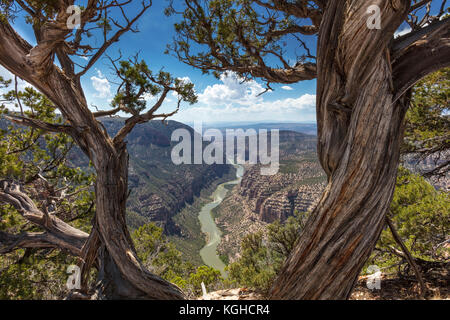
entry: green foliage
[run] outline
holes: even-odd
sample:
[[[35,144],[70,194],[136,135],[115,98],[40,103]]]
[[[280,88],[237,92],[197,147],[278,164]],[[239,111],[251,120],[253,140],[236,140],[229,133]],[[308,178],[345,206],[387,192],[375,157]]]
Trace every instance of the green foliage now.
[[[243,286],[258,289],[265,291],[270,288],[271,284],[279,269],[282,258],[277,254],[270,251],[268,247],[263,244],[263,233],[249,234],[242,240],[241,249],[241,256],[239,260],[227,266],[226,270],[229,275],[229,281],[239,286]]]
[[[445,260],[450,256],[449,249],[443,246],[450,233],[450,201],[448,192],[438,191],[422,177],[400,168],[398,174],[397,184],[390,209],[392,221],[402,239],[414,257],[426,260]],[[448,113],[450,90],[450,68],[446,68],[431,75],[419,82],[413,90],[412,105],[407,114],[407,122],[404,145],[404,152],[417,152],[427,155],[448,150],[449,142],[449,130],[450,126]],[[251,287],[265,291],[270,287],[284,260],[292,250],[299,233],[304,228],[303,221],[291,218],[284,225],[277,222],[268,226],[264,233],[251,234],[242,241],[241,258],[228,266],[230,281],[235,284]],[[375,264],[389,271],[395,270],[394,266],[405,265],[406,261],[398,255],[399,247],[394,240],[389,229],[384,229],[374,251],[366,266]],[[295,171],[291,162],[286,162],[281,164],[287,172]]]
[[[450,104],[450,68],[445,68],[428,76],[419,82],[413,89],[411,105],[407,113],[407,127],[405,133],[405,143],[408,145],[413,145],[418,141],[425,141],[424,147],[431,148],[436,137],[442,137],[446,136],[446,143],[449,144],[449,139],[450,121],[448,115]]]
[[[199,266],[195,272],[190,274],[188,279],[188,283],[193,289],[195,294],[201,294],[201,283],[203,282],[207,290],[212,291],[217,289],[217,285],[221,283],[223,279],[219,271],[208,266]]]
[[[0,259],[0,300],[5,299],[63,299],[67,293],[66,284],[67,275],[66,272],[68,265],[76,264],[76,260],[72,257],[60,252],[48,252],[26,251],[21,249]]]
[[[450,200],[449,193],[435,190],[423,177],[411,173],[405,169],[400,168],[397,180],[396,190],[391,205],[391,219],[399,235],[411,253],[415,258],[419,258],[430,261],[435,260],[445,260],[450,254],[450,250],[445,248],[442,244],[447,240],[450,233]],[[375,250],[367,265],[374,264],[384,268],[389,271],[395,270],[392,266],[405,264],[406,262],[395,251],[402,251],[393,238],[392,234],[387,227],[382,233]]]
[[[94,197],[92,187],[95,178],[93,174],[72,166],[66,156],[72,150],[73,142],[71,138],[63,134],[44,134],[41,130],[9,124],[2,115],[14,116],[18,113],[9,111],[6,105],[0,105],[0,179],[10,179],[19,182],[40,208],[43,204],[42,196],[53,196],[47,192],[57,189],[64,188],[67,195],[73,195],[55,201],[53,205],[56,210],[51,213],[67,221],[71,221],[72,226],[90,232],[90,223],[94,210]],[[74,264],[75,259],[60,251],[46,250],[24,250],[20,249],[0,256],[0,299],[50,299],[63,297],[67,278],[66,269],[70,264]],[[33,89],[28,87],[19,92],[11,91],[3,95],[3,100],[7,102],[9,106],[15,103],[19,109],[18,98],[25,116],[50,123],[61,124],[63,119],[55,113],[55,108],[48,99]],[[11,205],[0,205],[0,231],[12,234],[17,234],[25,230],[31,232],[42,231],[28,222]],[[47,184],[54,187],[50,188],[43,187]]]
[[[406,115],[406,123],[405,136],[403,148],[403,153],[411,153],[421,157],[433,156],[434,160],[438,157],[443,160],[437,170],[435,169],[433,173],[442,175],[448,172],[449,164],[447,159],[450,146],[450,118],[449,114],[450,102],[450,68],[445,68],[426,77],[417,84],[413,90],[411,105]]]
[[[255,77],[255,73],[250,71],[252,66],[261,66],[274,59],[279,59],[281,63],[288,64],[282,57],[285,53],[286,42],[281,38],[290,32],[274,32],[287,29],[295,24],[292,18],[275,10],[271,11],[266,8],[262,8],[255,5],[255,1],[243,0],[213,0],[201,2],[191,2],[183,10],[169,6],[165,12],[169,16],[181,11],[182,19],[174,25],[177,36],[173,44],[168,46],[166,53],[172,52],[178,59],[207,73],[212,72],[217,78],[223,70],[231,69],[247,79]]]
[[[191,263],[182,260],[181,254],[175,247],[165,236],[162,229],[158,227],[153,223],[148,223],[134,231],[132,234],[138,256],[144,264],[150,271],[175,284],[185,291],[188,296],[198,296],[201,292],[201,283],[203,281],[208,290],[216,289],[222,285],[223,278],[221,276],[219,271],[207,266],[201,266],[196,269]]]
[[[229,275],[229,281],[232,285],[245,286],[265,292],[270,288],[283,263],[291,251],[297,240],[299,234],[304,227],[307,217],[306,213],[298,213],[290,217],[283,223],[276,221],[268,226],[265,234],[261,232],[250,234],[243,239],[241,246],[241,256],[239,260],[229,265],[226,269]]]
[[[179,101],[185,101],[192,104],[198,101],[194,91],[194,83],[183,81],[182,79],[174,78],[168,73],[161,70],[158,74],[154,75],[143,60],[139,62],[136,57],[134,61],[128,61],[124,60],[119,62],[119,66],[116,67],[116,72],[118,77],[122,82],[115,96],[112,101],[112,106],[116,108],[120,107],[126,112],[134,115],[140,113],[146,108],[148,96],[155,96],[164,91],[163,95],[167,94],[167,90],[172,90],[178,93]]]
[[[58,0],[29,0],[25,2],[27,7],[32,8],[34,12],[39,12],[39,17],[32,17],[28,15],[25,16],[25,21],[30,24],[38,25],[50,19],[54,19],[56,15],[60,10],[60,4]],[[4,20],[14,21],[14,19],[22,13],[19,6],[16,1],[10,0],[0,0],[0,19],[6,19]]]
[[[0,78],[0,89],[6,88],[11,84],[12,80],[5,80],[1,75]]]
[[[4,23],[8,21],[9,20],[13,21],[15,16],[14,15],[13,9],[12,6],[14,2],[13,0],[0,0],[0,23]]]
[[[149,223],[142,226],[133,232],[132,236],[138,256],[151,271],[169,281],[176,276],[185,276],[193,268],[190,263],[184,262],[181,258],[181,254],[172,243],[168,241],[163,233],[163,229],[158,227],[153,223]]]
[[[127,225],[130,230],[135,230],[144,225],[150,222],[150,218],[140,215],[137,213],[133,211],[127,211],[126,216],[126,223]]]
[[[448,192],[438,191],[422,177],[400,167],[396,187],[390,210],[392,221],[404,242],[414,257],[426,260],[446,260],[450,255],[450,250],[443,246],[450,233],[450,200]],[[292,216],[283,224],[278,221],[268,225],[265,231],[249,235],[244,238],[241,245],[241,258],[227,267],[230,285],[250,287],[265,292],[269,289],[284,262],[294,247],[300,233],[305,228],[306,214]],[[394,240],[389,229],[385,228],[382,233],[375,250],[366,265],[377,265],[387,271],[393,271],[397,265],[405,265],[406,261],[395,253],[402,250]]]
[[[106,17],[102,17],[97,23],[97,26],[104,30],[105,34],[110,32],[112,29],[111,22]]]
[[[88,232],[86,224],[93,212],[94,193],[91,187],[96,179],[93,173],[73,166],[67,157],[75,145],[72,138],[63,133],[53,134],[45,134],[42,130],[10,124],[0,132],[0,178],[12,179],[21,183],[33,194],[39,190],[43,182],[42,177],[55,188],[65,188],[66,194],[73,194],[73,197],[64,198],[57,203],[58,213],[62,214],[62,218],[74,219],[76,217],[83,218],[74,222],[74,226],[80,227]],[[11,104],[15,102],[17,109],[19,99],[25,116],[34,119],[53,124],[62,124],[63,119],[55,113],[55,108],[47,98],[32,88],[28,87],[18,93],[11,91],[3,95],[3,98]],[[10,111],[5,105],[0,105],[0,115],[18,115]]]

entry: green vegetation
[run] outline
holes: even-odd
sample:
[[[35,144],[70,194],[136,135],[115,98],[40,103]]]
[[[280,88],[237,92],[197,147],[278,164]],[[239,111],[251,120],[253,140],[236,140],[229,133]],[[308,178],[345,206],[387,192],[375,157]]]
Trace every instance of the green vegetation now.
[[[389,217],[402,240],[415,259],[438,262],[447,261],[450,254],[448,245],[450,230],[450,203],[449,192],[436,190],[425,178],[404,168],[400,167],[398,172],[397,183],[390,209]],[[437,169],[424,173],[427,177],[435,175],[445,176],[448,172],[449,160],[445,158],[449,151],[450,126],[448,113],[450,104],[450,68],[446,68],[421,80],[414,89],[410,109],[407,114],[407,121],[403,152],[412,154],[420,159],[431,156],[438,160]],[[277,222],[268,226],[265,231],[249,235],[242,240],[241,259],[228,266],[230,280],[236,285],[248,287],[267,292],[303,228],[303,216],[289,217],[284,226]],[[368,265],[377,265],[386,273],[396,274],[396,271],[410,270],[401,248],[395,241],[389,228],[385,227],[375,248],[363,271],[364,275]],[[296,171],[296,161],[284,160],[281,164],[280,170],[287,173]],[[319,182],[322,177],[302,182],[303,183]]]
[[[191,287],[193,291],[198,296],[201,292],[201,285],[202,281],[204,283],[207,290],[212,291],[216,290],[222,287],[223,279],[219,271],[207,266],[201,266],[196,269],[195,273],[191,273],[188,280],[188,283]]]
[[[189,296],[193,297],[201,294],[201,283],[203,282],[208,291],[215,290],[222,286],[223,279],[219,271],[204,265],[196,267],[191,263],[183,260],[181,252],[177,250],[174,244],[169,241],[163,233],[163,230],[152,223],[148,223],[133,232],[132,236],[139,257],[144,264],[150,271],[179,286]]]
[[[77,167],[82,161],[75,157],[78,152],[69,153],[75,147],[72,139],[64,134],[44,134],[42,130],[13,125],[3,119],[0,123],[0,177],[20,182],[22,186],[33,198],[41,211],[48,204],[39,196],[43,193],[56,199],[54,205],[56,212],[51,212],[83,231],[90,232],[92,218],[95,211],[93,188],[95,176],[87,166]],[[198,294],[201,289],[199,282],[204,282],[208,289],[215,288],[222,278],[215,276],[218,271],[202,265],[198,252],[205,242],[198,223],[196,207],[202,204],[201,200],[208,201],[207,196],[218,184],[235,176],[234,169],[230,172],[204,190],[200,199],[186,210],[193,214],[184,221],[180,221],[187,230],[197,230],[193,243],[180,237],[173,237],[183,250],[183,255],[162,233],[161,229],[150,223],[149,219],[132,211],[127,211],[127,223],[136,242],[136,249],[140,258],[150,270],[164,278],[177,284],[189,294]],[[58,250],[21,249],[0,247],[0,299],[63,299],[66,295],[67,267],[78,262],[76,258]],[[3,95],[2,100],[7,103],[0,106],[0,116],[6,116],[10,113],[9,109],[13,103],[16,110],[25,109],[24,113],[27,117],[55,124],[63,124],[63,118],[55,113],[55,109],[48,99],[30,87],[18,92],[10,91]],[[6,235],[17,234],[25,228],[27,232],[35,232],[39,229],[30,224],[10,205],[1,205],[0,210],[0,240]],[[153,171],[153,177],[160,176],[156,181],[162,185],[173,174],[164,169]],[[12,83],[1,78],[0,87],[6,88]],[[135,159],[137,167],[141,165],[140,159]],[[177,219],[183,218],[183,214],[179,214]],[[188,260],[193,260],[196,264],[190,264]],[[202,266],[197,271],[196,266]],[[61,190],[66,196],[62,197]],[[148,184],[150,188],[155,184]],[[162,125],[163,129],[169,130]]]
[[[56,208],[50,213],[70,222],[74,226],[86,232],[90,231],[90,222],[95,208],[92,187],[95,177],[88,171],[72,166],[66,156],[73,146],[73,140],[64,134],[43,135],[42,130],[12,125],[0,127],[0,179],[19,181],[21,185],[34,199],[39,208],[46,206]],[[33,248],[15,250],[14,244],[10,247],[0,247],[0,299],[41,299],[64,298],[66,293],[65,285],[67,278],[66,270],[69,265],[76,264],[76,259],[63,252],[50,249],[40,250]],[[11,91],[3,95],[3,100],[11,104],[16,103],[16,108],[27,107],[26,116],[49,123],[60,124],[63,120],[55,114],[55,110],[49,100],[32,88],[26,88],[20,92]],[[30,224],[11,205],[1,205],[0,210],[0,239],[24,230],[35,233],[39,229]],[[38,196],[43,193],[53,200],[50,205]],[[8,113],[5,105],[0,105],[0,117]],[[0,86],[7,87],[9,83],[0,78]],[[21,99],[22,107],[17,104],[17,97]]]
[[[190,261],[195,265],[199,265],[203,264],[202,260],[199,254],[200,249],[206,244],[204,235],[201,231],[201,227],[198,218],[198,213],[201,209],[201,207],[209,201],[207,198],[200,197],[194,200],[193,204],[188,204],[177,214],[173,218],[173,220],[181,229],[182,236],[170,236],[170,240],[176,245],[177,249],[181,251],[185,260]]]
[[[280,173],[286,174],[291,173],[295,174],[298,173],[301,164],[306,163],[304,162],[313,164],[317,162],[318,161],[316,153],[309,152],[307,153],[302,155],[300,159],[281,159],[280,162],[280,167],[279,169]],[[296,154],[295,151],[291,152],[284,148],[284,145],[283,148],[283,152],[285,152],[288,154]]]
[[[132,231],[132,237],[139,257],[150,271],[179,286],[191,297],[201,295],[201,282],[211,291],[228,286],[244,286],[267,292],[305,226],[307,213],[297,213],[282,224],[278,221],[268,225],[265,231],[245,236],[241,246],[241,258],[227,267],[229,278],[224,281],[219,271],[203,265],[198,253],[205,243],[197,217],[198,211],[210,200],[207,195],[221,183],[234,177],[235,171],[229,173],[202,191],[201,195],[173,218],[182,231],[183,236],[166,237],[161,229],[144,217],[132,211],[127,213],[127,223]],[[51,212],[80,229],[89,232],[95,208],[92,187],[96,177],[88,170],[83,170],[73,165],[67,155],[74,145],[72,139],[64,134],[43,135],[42,130],[13,125],[0,128],[0,178],[17,180],[31,194],[39,207],[49,206],[38,196],[44,192],[54,198],[56,211]],[[429,261],[446,261],[450,255],[450,251],[445,244],[450,233],[450,200],[448,192],[436,190],[424,177],[400,167],[389,215],[397,231],[414,258]],[[50,249],[18,249],[2,247],[0,259],[0,299],[42,299],[63,298],[67,293],[65,286],[67,277],[66,267],[78,261],[66,253]],[[450,69],[446,68],[425,79],[415,88],[411,108],[407,115],[408,122],[405,141],[405,151],[428,155],[448,150],[449,136],[448,110]],[[17,102],[18,97],[27,109],[24,113],[27,117],[55,124],[62,124],[63,119],[57,115],[50,101],[32,88],[27,88],[20,92],[11,91],[3,95],[3,100],[16,105],[16,109],[23,108]],[[396,272],[407,264],[389,229],[385,228],[367,265],[375,264],[383,268],[384,272]],[[0,237],[9,234],[16,234],[21,230],[34,233],[38,229],[29,224],[11,205],[1,205],[0,210]],[[296,161],[283,160],[281,168],[285,172],[296,172]],[[168,175],[163,169],[154,173],[151,179],[160,175],[158,182],[162,184]],[[315,183],[323,181],[324,177],[307,178],[301,183]],[[7,87],[11,82],[0,78],[0,87]],[[3,104],[0,108],[0,115],[8,115],[7,109]],[[447,169],[444,162],[437,173],[441,173]],[[221,255],[221,259],[228,265],[228,256]],[[61,189],[67,194],[74,196],[61,197]],[[137,158],[136,166],[142,165]]]
[[[443,246],[450,233],[450,193],[435,190],[423,177],[411,173],[405,169],[401,168],[398,175],[396,190],[391,205],[391,219],[398,233],[414,258],[429,261],[445,261],[450,255],[450,249]],[[377,265],[388,273],[407,265],[400,248],[393,238],[391,231],[385,228],[367,265]]]
[[[189,274],[193,270],[193,266],[189,263],[182,260],[181,258],[181,254],[175,247],[173,243],[170,243],[164,235],[162,229],[158,227],[153,223],[149,223],[132,232],[132,236],[138,256],[148,269],[154,273],[170,281],[171,281],[177,276],[184,276],[185,273]]]
[[[230,263],[228,255],[224,254],[219,254],[219,258],[223,261],[225,265],[228,265]]]
[[[150,221],[151,220],[146,217],[140,215],[133,211],[127,211],[126,218],[126,222],[128,227],[132,230],[138,229],[140,227],[150,222]]]
[[[76,263],[75,259],[63,253],[50,251],[40,252],[20,249],[10,254],[0,257],[0,299],[63,299],[67,295],[66,282],[68,276],[66,272],[68,266]]]
[[[449,193],[435,190],[423,177],[411,173],[405,169],[400,169],[395,193],[391,206],[392,220],[401,237],[414,257],[429,261],[444,260],[450,255],[450,250],[443,245],[450,233],[450,202]],[[253,288],[264,293],[270,288],[284,261],[288,256],[305,224],[307,214],[297,214],[293,217],[289,217],[285,223],[275,222],[267,226],[266,231],[248,235],[243,240],[241,246],[241,258],[227,267],[230,281],[232,285]],[[367,265],[378,265],[386,272],[393,271],[400,266],[406,266],[407,262],[398,252],[401,250],[395,242],[389,229],[384,229],[375,250]]]
[[[293,248],[298,237],[299,232],[303,229],[308,215],[304,213],[298,213],[288,218],[283,224],[277,221],[267,226],[266,232],[260,232],[246,236],[243,240],[241,246],[241,257],[238,261],[231,264],[226,268],[229,275],[229,282],[233,285],[242,286],[256,289],[260,291],[265,292],[269,289],[274,279],[278,273],[284,261]]]
[[[217,187],[218,185],[235,178],[236,174],[235,169],[231,169],[228,173],[207,187],[200,192],[200,196],[195,198],[192,204],[188,204],[178,213],[172,218],[174,222],[181,230],[181,235],[170,235],[169,239],[175,244],[177,248],[182,254],[183,259],[192,263],[197,266],[201,266],[203,263],[199,253],[200,249],[204,247],[206,243],[204,234],[202,233],[200,223],[198,219],[198,214],[203,206],[212,200],[210,196]]]
[[[450,146],[450,137],[449,133],[450,123],[449,113],[450,109],[450,68],[446,68],[430,75],[419,82],[413,89],[413,96],[411,106],[407,113],[406,118],[407,118],[404,143],[404,153],[417,153],[423,156],[436,154],[448,150]],[[448,170],[449,158],[445,159],[442,167],[436,171],[441,173]]]

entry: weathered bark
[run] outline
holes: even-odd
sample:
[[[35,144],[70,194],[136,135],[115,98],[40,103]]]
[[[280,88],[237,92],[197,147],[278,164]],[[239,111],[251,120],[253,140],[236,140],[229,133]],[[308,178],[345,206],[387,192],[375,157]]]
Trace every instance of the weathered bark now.
[[[306,52],[305,59],[311,58],[311,52],[306,45],[295,33],[305,33],[306,29],[301,27],[275,29],[267,27],[264,33],[239,20],[234,27],[237,39],[230,45],[215,35],[220,32],[209,22],[221,20],[225,13],[218,10],[205,17],[206,11],[198,1],[185,0],[188,14],[184,16],[186,24],[181,27],[172,49],[180,60],[201,70],[234,71],[247,76],[258,77],[269,82],[290,83],[317,76],[317,99],[318,151],[320,162],[328,177],[326,190],[303,231],[296,246],[281,271],[271,290],[272,299],[344,299],[348,297],[360,271],[377,241],[393,194],[402,138],[404,117],[409,103],[410,89],[420,78],[431,72],[450,64],[449,18],[443,20],[444,8],[435,16],[425,15],[422,21],[429,21],[428,28],[421,23],[416,24],[417,29],[408,36],[395,40],[394,33],[412,10],[410,0],[393,0],[263,1],[243,1],[242,6],[252,22],[256,19],[259,26],[270,25],[270,21],[247,4],[257,4],[275,15],[280,13],[290,17],[311,19],[312,24],[306,33],[318,30],[317,64],[298,60],[300,67],[295,71],[280,58],[285,68],[280,76],[271,74],[268,61],[258,53],[270,51],[279,40],[270,37],[274,34],[283,35],[292,32]],[[381,29],[371,29],[371,20],[378,17],[367,10],[374,5],[380,9]],[[198,53],[184,48],[183,43],[192,40],[206,48]],[[197,23],[202,26],[201,36],[189,28]],[[412,6],[418,10],[430,1],[419,1]],[[283,56],[281,49],[275,56]],[[254,62],[249,61],[248,56],[254,57]],[[266,41],[264,48],[259,47]]]
[[[310,33],[319,28],[319,38],[317,64],[307,62],[283,69],[268,68],[259,52],[255,52],[242,33],[236,32],[244,51],[257,59],[257,65],[249,66],[247,57],[241,60],[235,49],[230,59],[215,45],[211,26],[198,4],[191,8],[197,21],[203,21],[208,38],[206,45],[210,48],[210,54],[220,62],[218,66],[178,55],[182,61],[204,70],[233,71],[258,77],[270,82],[291,83],[318,77],[317,103],[318,143],[319,160],[328,176],[328,186],[297,244],[272,289],[272,297],[286,299],[343,299],[348,297],[361,268],[372,250],[381,231],[394,188],[403,128],[403,120],[408,104],[408,89],[421,77],[437,67],[448,65],[450,44],[448,30],[448,20],[430,28],[432,33],[425,40],[414,35],[415,39],[392,44],[393,34],[407,15],[411,1],[403,0],[374,0],[369,4],[381,7],[382,30],[371,30],[366,27],[368,1],[360,0],[315,1],[319,10],[307,5],[307,1],[289,2],[285,1],[255,2],[271,10],[279,10],[300,18],[311,18],[314,27],[290,30]],[[98,297],[172,299],[183,298],[179,289],[146,271],[137,259],[125,222],[125,205],[127,193],[127,154],[123,139],[137,122],[149,120],[148,115],[134,116],[113,140],[109,137],[88,107],[79,79],[98,59],[110,44],[131,27],[133,20],[100,48],[83,71],[76,75],[64,50],[64,37],[70,32],[63,27],[67,16],[62,9],[57,19],[60,23],[44,26],[36,37],[38,44],[34,48],[19,36],[7,22],[0,21],[0,63],[13,73],[36,87],[54,103],[68,122],[68,126],[51,126],[33,121],[26,124],[46,130],[69,133],[92,162],[97,172],[96,197],[96,217],[93,232],[80,250],[85,262],[82,269],[85,275],[97,255],[101,281],[98,289]],[[56,52],[63,70],[54,65],[53,56]],[[23,239],[38,238],[44,235],[24,235]],[[11,237],[0,234],[9,241]],[[281,30],[281,35],[289,30]]]
[[[393,79],[395,86],[396,98],[402,95],[419,80],[432,72],[450,65],[450,16],[409,35],[407,35],[395,41],[392,50],[392,61]]]
[[[226,14],[217,9],[205,17],[205,11],[198,1],[185,0],[188,14],[184,14],[185,26],[181,25],[172,49],[181,61],[203,70],[230,70],[270,82],[291,83],[317,76],[318,155],[322,166],[328,177],[328,186],[302,233],[297,244],[275,282],[271,291],[272,298],[291,299],[344,299],[348,297],[358,275],[374,246],[384,223],[384,218],[393,194],[402,138],[404,117],[408,106],[411,87],[425,75],[450,64],[450,19],[444,19],[445,1],[436,17],[427,12],[419,23],[410,22],[415,30],[408,35],[394,40],[394,33],[413,10],[420,9],[431,1],[389,0],[345,0],[285,1],[242,1],[243,11],[250,12],[248,19],[257,22],[258,26],[266,26],[265,33],[239,20],[234,27],[237,39],[230,45],[215,35],[220,32],[209,22],[219,20]],[[305,61],[297,61],[302,68],[294,70],[284,63],[283,52],[272,52],[273,44],[280,44],[279,39],[272,39],[273,34],[284,35],[290,32],[306,52]],[[301,25],[288,28],[280,26],[270,28],[271,22],[250,5],[256,4],[274,15],[280,13],[292,18],[309,18],[313,24],[306,28]],[[318,29],[317,64],[307,62],[312,56],[304,41],[295,34],[308,34]],[[281,60],[285,68],[281,76],[272,75],[261,52],[271,52]],[[192,40],[206,48],[198,53],[184,48],[183,43]],[[201,36],[189,28],[197,23],[202,26]],[[376,6],[382,15],[370,13],[372,6]],[[379,18],[381,27],[371,23]],[[254,57],[254,62],[249,61],[248,56]],[[209,54],[216,59],[204,58]]]
[[[178,299],[183,298],[183,294],[178,288],[159,277],[148,272],[142,264],[138,261],[134,247],[125,222],[126,203],[128,192],[128,156],[125,143],[121,142],[115,148],[116,154],[106,153],[99,160],[97,170],[96,193],[96,220],[100,237],[105,248],[100,249],[104,252],[99,256],[102,258],[100,274],[103,278],[102,292],[109,298],[121,298],[134,299],[138,298],[155,299]]]
[[[20,37],[7,22],[0,22],[0,64],[16,75],[33,85],[49,98],[61,112],[70,125],[72,129],[63,132],[70,134],[75,141],[92,162],[97,174],[96,187],[96,229],[98,233],[99,241],[91,241],[82,251],[90,256],[89,263],[92,263],[92,254],[100,254],[98,264],[104,272],[99,273],[101,283],[99,297],[113,298],[124,297],[124,291],[127,298],[166,299],[183,299],[183,294],[179,288],[157,276],[148,272],[138,260],[135,250],[125,223],[125,207],[128,190],[128,156],[125,143],[119,139],[114,143],[89,109],[85,97],[81,88],[77,86],[78,80],[69,78],[61,69],[52,64],[45,63],[45,68],[36,67],[35,60],[39,57],[31,53],[33,47]],[[50,49],[43,44],[36,47],[34,53],[44,48],[41,59],[51,54]],[[60,129],[52,126],[50,131]],[[32,125],[42,125],[37,122]]]
[[[40,227],[46,231],[42,233],[32,232],[25,232],[17,235],[0,232],[0,252],[1,254],[13,251],[19,248],[59,248],[68,252],[73,255],[77,256],[81,256],[81,249],[88,237],[88,234],[73,227],[63,221],[57,217],[43,212],[37,208],[32,199],[21,190],[19,185],[4,180],[0,182],[0,202],[10,204],[26,219],[35,225]]]
[[[328,185],[318,205],[313,212],[296,246],[271,289],[272,298],[283,299],[345,299],[349,296],[360,271],[373,249],[385,222],[384,218],[393,194],[402,138],[404,116],[408,105],[407,96],[393,103],[392,73],[388,46],[389,40],[407,13],[409,1],[374,1],[382,10],[382,30],[369,30],[366,25],[366,1],[348,1],[329,1],[320,27],[318,54],[318,89],[317,114],[319,142],[318,151],[321,163],[328,176]]]

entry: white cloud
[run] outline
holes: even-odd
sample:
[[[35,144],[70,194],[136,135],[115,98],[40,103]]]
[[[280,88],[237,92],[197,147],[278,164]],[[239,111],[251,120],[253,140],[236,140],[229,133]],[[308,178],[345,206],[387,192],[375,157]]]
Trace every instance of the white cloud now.
[[[12,78],[13,77],[12,73],[7,70],[7,69],[2,66],[0,66],[0,77],[1,75],[4,79],[8,79],[8,80]]]
[[[266,90],[262,85],[255,81],[251,81],[243,82],[241,78],[234,73],[222,74],[220,78],[221,83],[208,86],[204,91],[198,94],[199,103],[192,107],[185,106],[173,119],[183,121],[189,121],[198,120],[208,122],[233,121],[261,121],[265,120],[284,121],[315,121],[315,108],[316,96],[311,94],[306,94],[302,95],[297,98],[277,99],[267,100],[272,96],[267,94],[259,95]]]
[[[256,103],[247,105],[233,104],[223,105],[219,105],[215,107],[206,105],[198,105],[182,109],[176,117],[181,121],[188,121],[199,120],[208,122],[233,121],[264,121],[268,120],[279,121],[315,121],[315,111],[316,95],[305,94],[297,98],[280,99],[272,101],[267,101],[261,100]]]
[[[191,79],[187,76],[183,77],[178,77],[177,79],[182,81],[184,83],[192,83]]]
[[[182,84],[187,84],[192,83],[191,79],[187,76],[183,77],[179,77],[176,79],[181,80]],[[179,95],[176,91],[172,91],[171,94],[172,96],[178,100],[179,96]],[[165,102],[169,102],[173,101],[167,98],[166,97]],[[194,91],[195,93],[195,88]]]
[[[146,107],[150,107],[154,105],[158,100],[159,96],[154,96],[149,93],[144,93],[142,97],[146,102]],[[167,100],[166,98],[165,100]]]
[[[94,97],[101,98],[107,98],[111,97],[111,86],[109,82],[104,76],[100,70],[97,70],[97,75],[99,76],[93,76],[91,77],[92,85],[97,92],[96,96]]]
[[[215,84],[206,88],[202,93],[198,94],[198,99],[200,103],[210,106],[239,104],[240,105],[249,106],[256,103],[260,103],[264,100],[259,94],[265,91],[263,86],[253,80],[243,82],[243,79],[234,73],[230,72],[221,75],[220,79],[223,84]]]
[[[289,86],[285,85],[287,86],[282,86],[281,89],[289,91],[293,90],[293,88]]]
[[[406,27],[400,30],[399,28],[394,34],[394,38],[397,38],[406,34],[410,33],[413,30],[410,27]]]

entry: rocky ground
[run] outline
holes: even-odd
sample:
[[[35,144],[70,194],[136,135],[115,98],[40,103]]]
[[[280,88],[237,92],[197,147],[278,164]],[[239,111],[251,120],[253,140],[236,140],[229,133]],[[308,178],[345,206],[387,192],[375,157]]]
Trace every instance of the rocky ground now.
[[[264,300],[264,297],[260,294],[245,288],[236,288],[234,289],[228,289],[211,292],[198,298],[198,300]]]
[[[240,257],[239,253],[242,239],[248,234],[264,230],[267,223],[258,219],[245,200],[239,193],[232,191],[234,192],[221,203],[220,216],[216,218],[216,223],[223,233],[222,240],[217,248],[220,255],[227,255],[230,263],[234,262],[238,258]]]
[[[360,278],[349,300],[419,300],[423,299],[432,300],[450,300],[450,279],[449,264],[429,270],[423,274],[426,287],[426,291],[423,297],[421,296],[419,286],[415,277],[402,278],[396,277],[392,278],[387,275],[382,275],[379,291],[378,289],[371,290],[367,288],[367,277]],[[236,288],[216,291],[199,298],[199,300],[266,300],[265,296],[261,294],[245,288]]]
[[[422,295],[417,279],[414,275],[393,275],[381,274],[380,290],[369,290],[367,287],[366,278],[361,277],[351,296],[351,299],[358,300],[406,300],[427,299],[431,300],[440,299],[450,300],[450,262],[429,262],[419,259],[417,262],[420,267],[425,286],[425,290]]]

